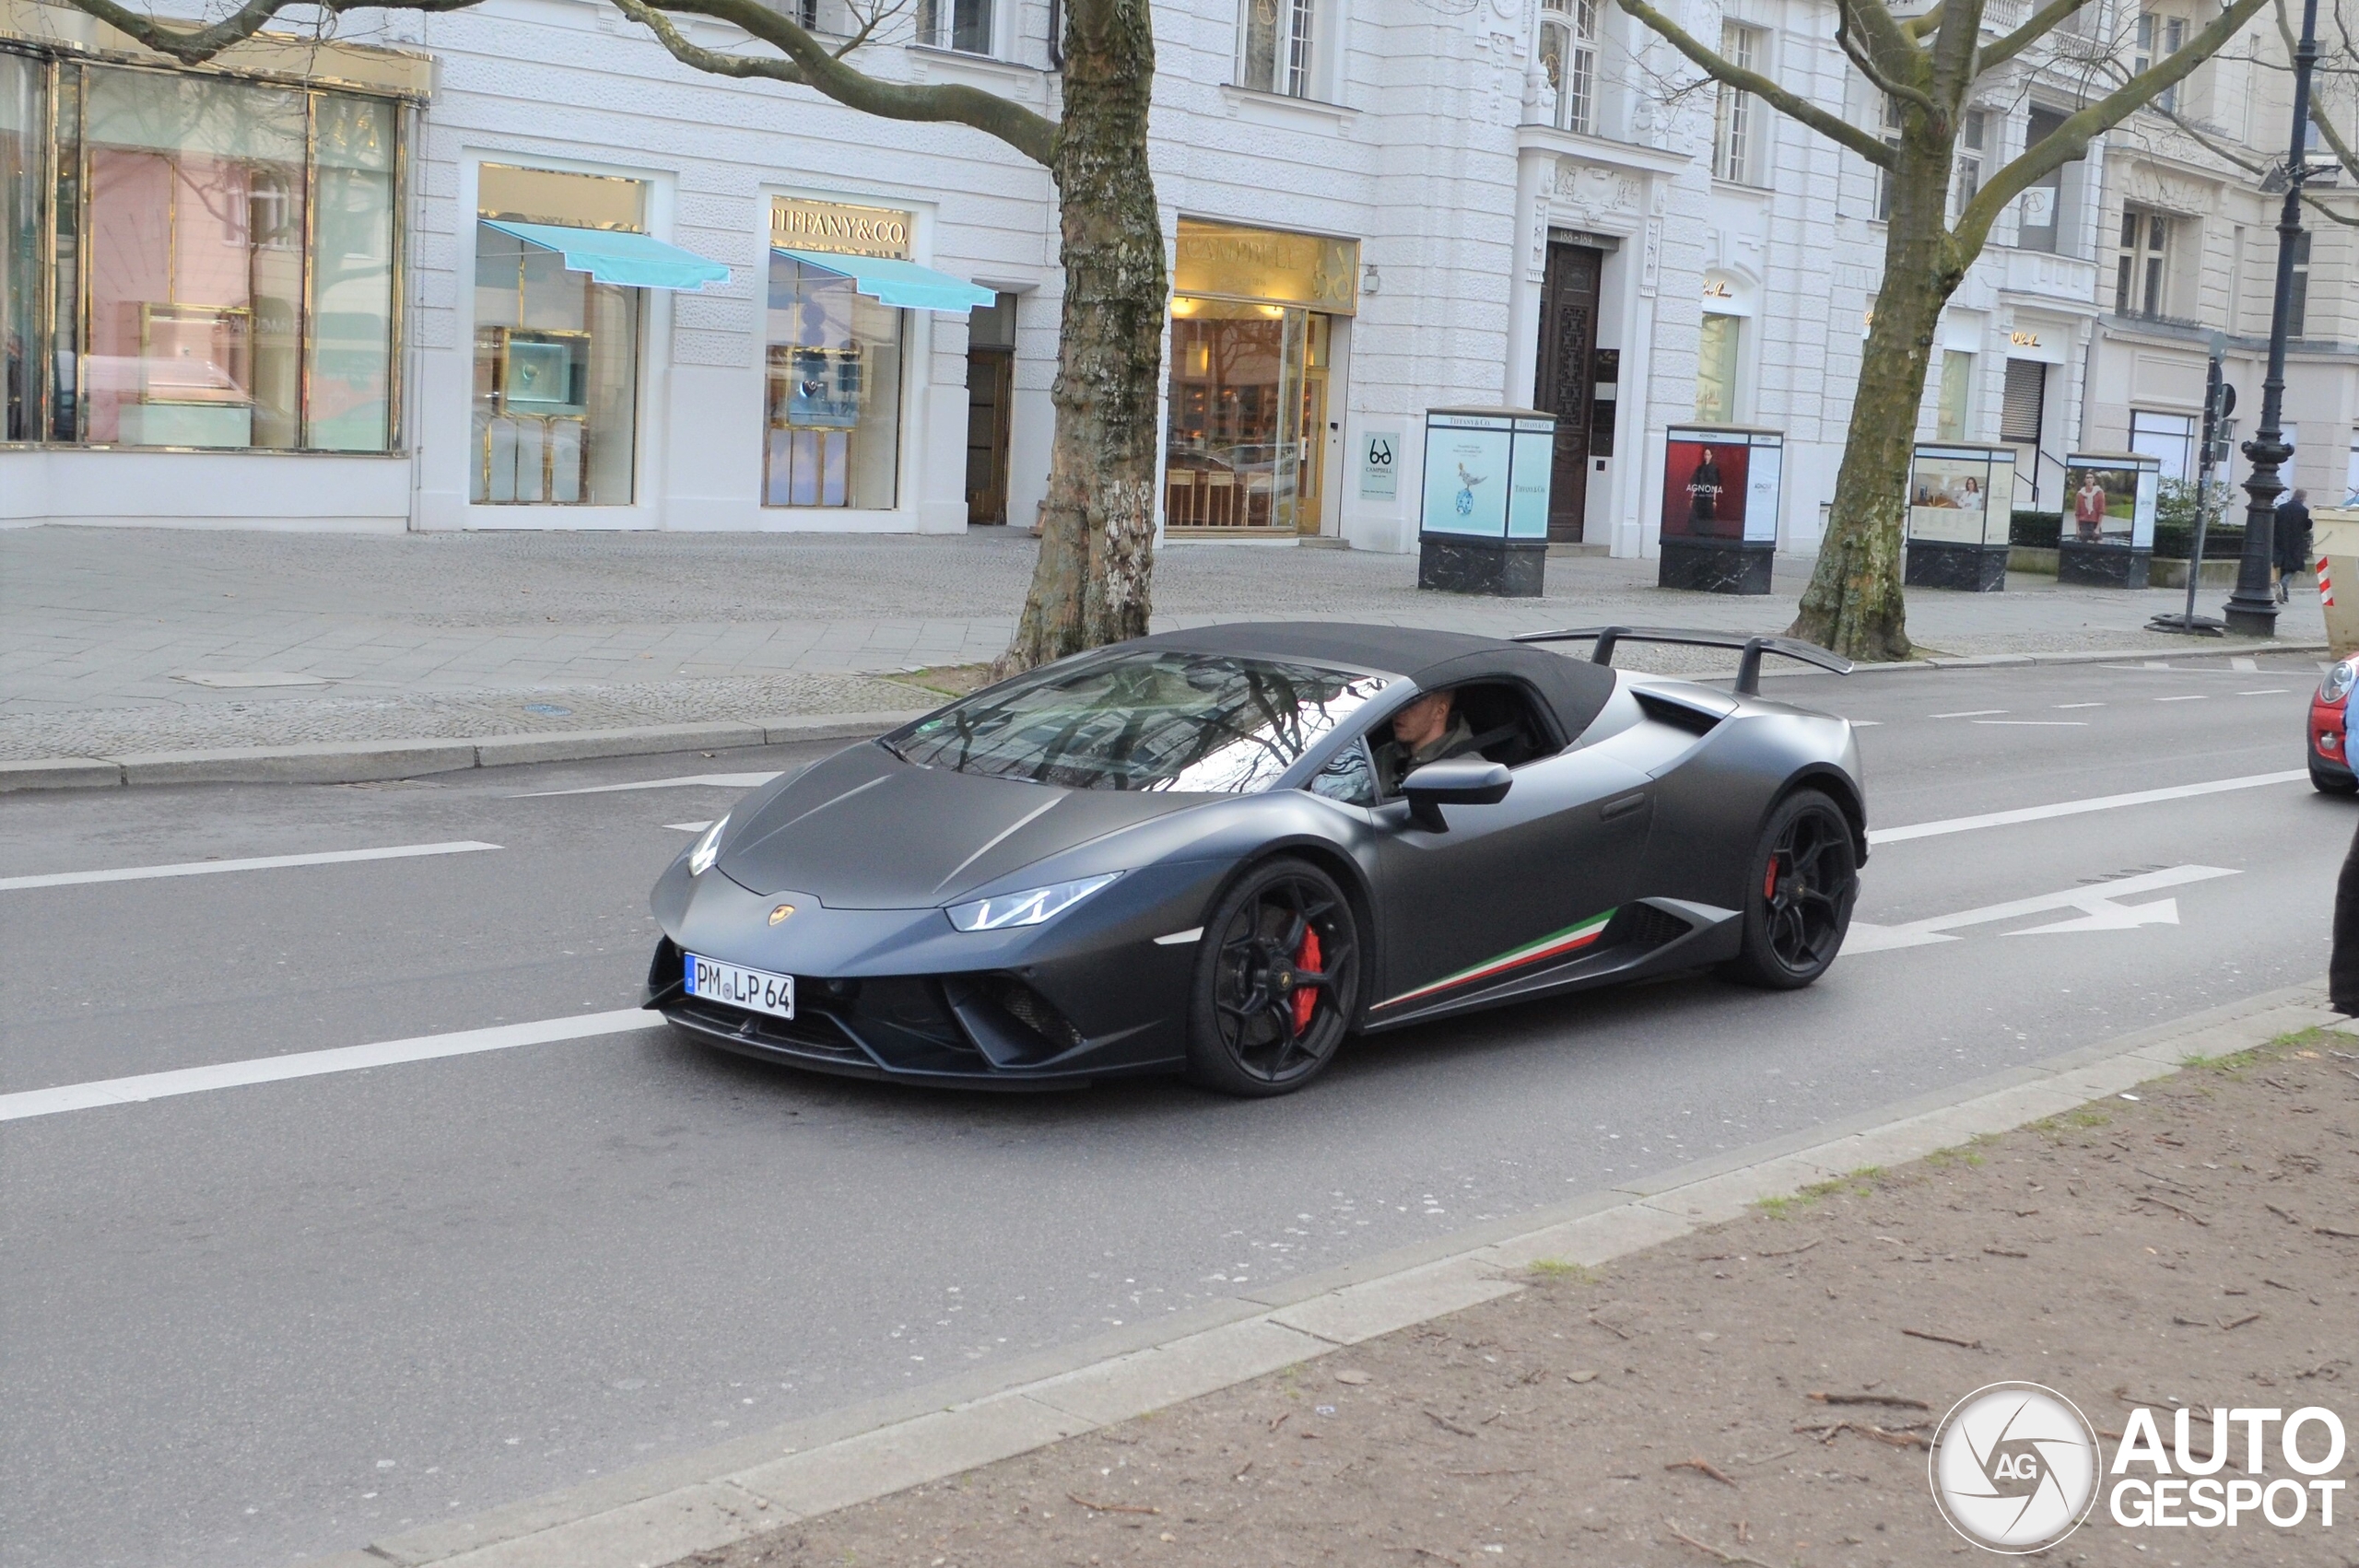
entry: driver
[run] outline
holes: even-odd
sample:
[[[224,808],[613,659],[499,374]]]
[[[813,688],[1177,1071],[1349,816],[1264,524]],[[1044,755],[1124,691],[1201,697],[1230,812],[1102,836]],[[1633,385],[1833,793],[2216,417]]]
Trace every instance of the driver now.
[[[1373,748],[1380,799],[1398,795],[1402,781],[1411,771],[1428,763],[1472,751],[1474,738],[1465,719],[1455,711],[1454,694],[1447,690],[1423,695],[1401,709],[1391,721],[1391,737]]]

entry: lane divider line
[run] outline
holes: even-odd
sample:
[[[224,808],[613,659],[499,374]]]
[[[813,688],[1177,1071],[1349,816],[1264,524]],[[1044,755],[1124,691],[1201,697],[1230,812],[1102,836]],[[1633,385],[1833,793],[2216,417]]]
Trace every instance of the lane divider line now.
[[[314,1051],[293,1053],[0,1094],[0,1122],[249,1085],[621,1033],[661,1025],[661,1015],[647,1009],[628,1009]]]
[[[781,775],[777,771],[702,774],[546,791],[522,793],[515,799],[546,798],[689,787],[708,787],[742,790],[756,788],[772,781]]]
[[[2307,779],[2307,772],[2304,768],[2078,800],[1871,831],[1868,837],[1871,846],[2037,821],[2149,803],[2172,801]]]
[[[0,878],[0,892],[50,887],[444,855],[499,849],[502,846],[480,841],[453,841],[366,849],[225,860]]]

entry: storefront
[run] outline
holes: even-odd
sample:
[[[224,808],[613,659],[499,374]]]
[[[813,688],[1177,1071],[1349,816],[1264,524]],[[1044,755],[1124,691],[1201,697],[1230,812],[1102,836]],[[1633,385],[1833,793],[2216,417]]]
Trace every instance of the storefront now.
[[[1344,322],[1357,311],[1358,242],[1181,217],[1177,240],[1171,310],[1165,489],[1167,532],[1183,535],[1288,537],[1336,531],[1337,521],[1328,502],[1331,403]]]
[[[326,50],[313,60],[338,72],[334,88],[293,80],[153,67],[0,41],[0,325],[6,343],[6,404],[0,439],[18,447],[368,454],[396,452],[403,441],[400,374],[403,160],[411,116],[405,90],[424,63],[402,56]],[[235,57],[267,66],[294,53],[260,40]]]

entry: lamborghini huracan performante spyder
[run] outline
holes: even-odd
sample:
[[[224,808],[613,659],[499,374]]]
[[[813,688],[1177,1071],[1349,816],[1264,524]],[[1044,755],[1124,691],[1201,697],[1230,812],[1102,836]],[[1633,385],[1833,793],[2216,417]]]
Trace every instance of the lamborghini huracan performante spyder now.
[[[1173,1071],[1233,1094],[1283,1094],[1316,1077],[1348,1035],[1705,965],[1771,990],[1805,986],[1827,970],[1845,937],[1867,844],[1855,735],[1848,721],[1762,699],[1757,676],[1765,652],[1848,670],[1825,649],[1786,640],[1612,626],[1507,641],[1425,629],[1301,623],[1226,626],[1156,635],[1067,659],[998,685],[758,789],[707,831],[661,877],[651,900],[663,934],[651,967],[649,1004],[692,1036],[746,1055],[839,1073],[948,1085],[1023,1088]],[[1636,639],[1744,647],[1733,692],[1612,668],[1615,645]],[[1593,660],[1534,644],[1594,641]]]

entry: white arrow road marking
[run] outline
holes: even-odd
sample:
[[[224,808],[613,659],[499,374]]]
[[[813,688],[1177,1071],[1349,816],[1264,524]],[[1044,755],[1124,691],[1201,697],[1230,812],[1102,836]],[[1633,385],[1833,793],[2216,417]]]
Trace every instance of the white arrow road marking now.
[[[721,788],[749,789],[769,783],[781,775],[776,771],[744,773],[704,774],[557,790],[523,793],[516,798],[540,798],[646,790],[702,786]]]
[[[1842,947],[1845,954],[1862,954],[1957,941],[1954,930],[2059,910],[2078,909],[2085,917],[2007,934],[2130,929],[2145,924],[2178,923],[2175,898],[2132,907],[2116,902],[2122,896],[2238,874],[2235,870],[2187,865],[1892,926],[1853,921]]]
[[[1890,828],[1870,830],[1869,843],[1878,845],[2137,805],[2204,796],[2210,794],[2308,779],[2306,768],[2277,772],[2060,802]]]
[[[207,1091],[606,1035],[661,1025],[662,1016],[651,1011],[636,1008],[330,1049],[295,1053],[0,1094],[0,1122]]]
[[[260,870],[434,856],[497,849],[499,845],[477,841],[453,841],[367,849],[200,861],[95,871],[0,878],[0,891],[219,873]]]

